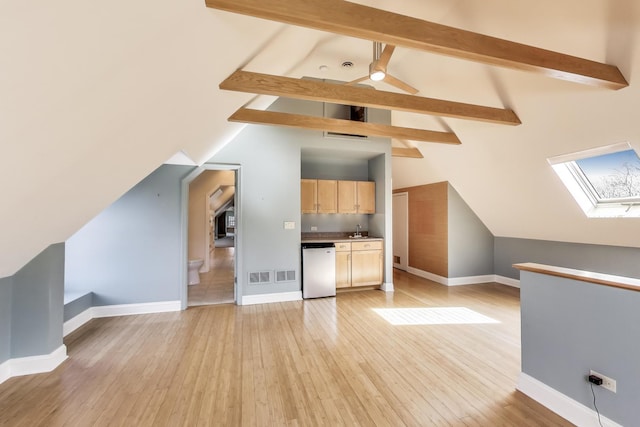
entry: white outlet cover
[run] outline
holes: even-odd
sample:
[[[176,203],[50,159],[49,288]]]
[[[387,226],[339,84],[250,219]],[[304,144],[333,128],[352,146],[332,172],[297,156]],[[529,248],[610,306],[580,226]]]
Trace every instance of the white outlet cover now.
[[[295,229],[295,222],[293,221],[285,221],[284,224],[284,229],[286,229],[290,230]]]
[[[590,375],[594,375],[597,376],[603,380],[603,382],[600,386],[614,393],[616,393],[617,386],[616,385],[616,380],[615,380],[597,372],[593,370],[590,370]]]
[[[318,229],[318,227],[316,226],[311,226],[311,231],[317,231]]]

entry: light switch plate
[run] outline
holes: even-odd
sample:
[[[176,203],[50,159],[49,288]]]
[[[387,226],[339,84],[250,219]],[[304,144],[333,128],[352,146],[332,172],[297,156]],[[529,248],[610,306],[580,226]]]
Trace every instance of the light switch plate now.
[[[286,229],[290,230],[295,229],[295,222],[293,221],[285,221],[284,224],[284,229]]]

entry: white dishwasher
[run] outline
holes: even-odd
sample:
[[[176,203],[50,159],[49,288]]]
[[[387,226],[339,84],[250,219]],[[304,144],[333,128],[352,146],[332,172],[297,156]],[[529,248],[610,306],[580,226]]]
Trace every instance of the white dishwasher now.
[[[332,296],[336,296],[335,259],[335,243],[326,243],[310,242],[302,244],[302,278],[303,282],[302,286],[303,296],[304,299]]]

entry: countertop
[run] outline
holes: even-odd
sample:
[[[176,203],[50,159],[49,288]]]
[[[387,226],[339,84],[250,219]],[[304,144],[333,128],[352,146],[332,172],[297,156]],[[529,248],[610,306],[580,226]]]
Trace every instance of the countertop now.
[[[315,243],[338,242],[347,242],[370,241],[380,241],[385,239],[379,237],[364,237],[360,238],[303,238],[300,240],[304,243],[306,242]]]
[[[330,242],[343,242],[366,241],[377,241],[384,240],[382,237],[368,236],[368,232],[363,232],[363,237],[357,238],[352,238],[347,236],[354,233],[328,232],[312,232],[310,233],[302,233],[301,240],[303,243],[306,242],[323,243]]]

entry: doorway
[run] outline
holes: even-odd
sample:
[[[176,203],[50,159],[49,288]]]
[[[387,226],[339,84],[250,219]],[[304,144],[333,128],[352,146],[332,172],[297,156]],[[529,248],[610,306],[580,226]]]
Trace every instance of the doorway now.
[[[183,208],[183,213],[186,218],[186,232],[185,257],[187,261],[202,260],[202,265],[199,270],[198,281],[193,280],[193,275],[185,275],[185,291],[182,298],[184,308],[194,306],[235,303],[238,293],[236,282],[238,261],[236,255],[238,249],[239,223],[238,219],[239,213],[239,169],[225,165],[218,165],[207,164],[192,173],[183,180],[183,189],[187,195]]]

